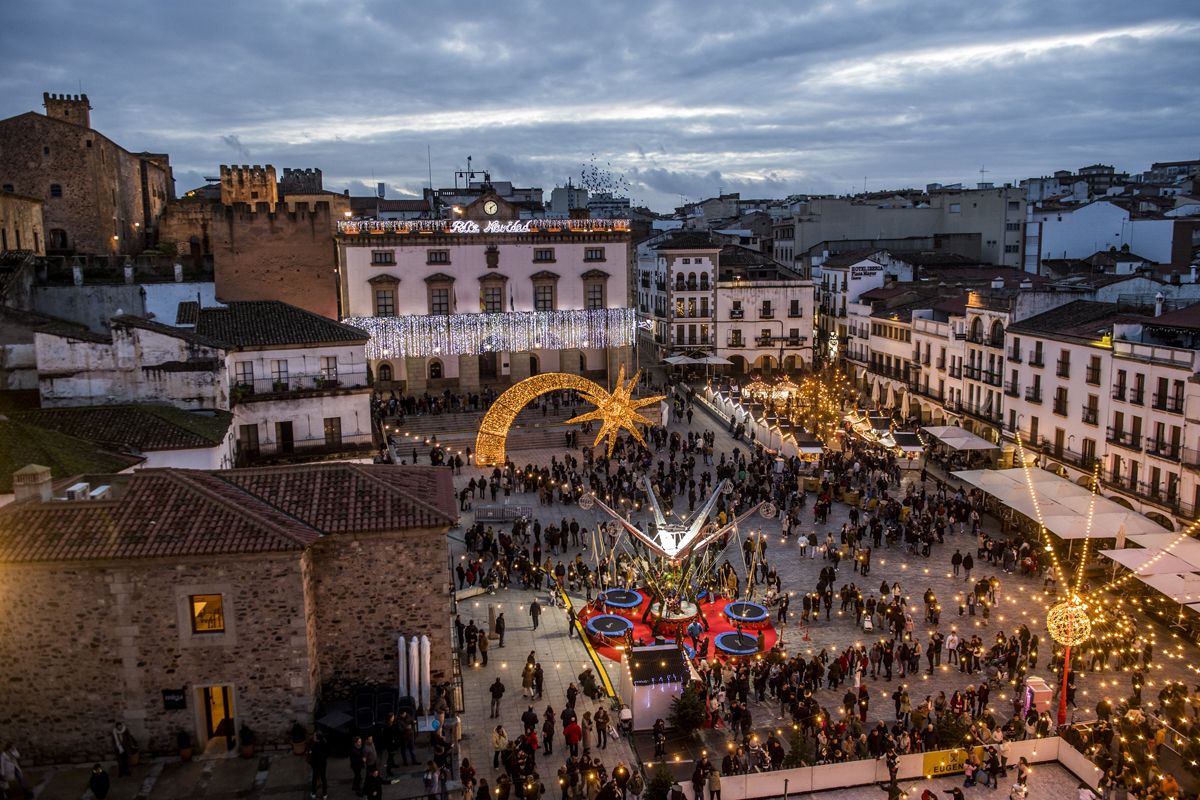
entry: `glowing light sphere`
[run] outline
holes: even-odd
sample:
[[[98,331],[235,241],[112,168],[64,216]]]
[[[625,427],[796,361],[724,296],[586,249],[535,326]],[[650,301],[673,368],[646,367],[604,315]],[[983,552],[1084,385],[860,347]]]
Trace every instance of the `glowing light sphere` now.
[[[578,503],[579,507],[584,510],[589,510],[593,508],[595,504],[595,498],[589,493],[585,493],[579,498]]]
[[[1077,596],[1056,604],[1049,609],[1046,620],[1048,632],[1055,641],[1066,646],[1077,646],[1088,640],[1092,634],[1092,627],[1087,605]]]
[[[759,514],[766,519],[772,519],[777,515],[778,511],[775,505],[769,502],[764,502],[759,509]]]

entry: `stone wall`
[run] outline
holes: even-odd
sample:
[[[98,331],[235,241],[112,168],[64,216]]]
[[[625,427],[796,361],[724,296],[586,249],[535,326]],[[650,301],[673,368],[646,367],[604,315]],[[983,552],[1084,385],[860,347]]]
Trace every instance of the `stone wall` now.
[[[429,635],[431,646],[431,682],[449,681],[452,677],[448,579],[448,542],[445,530],[411,530],[397,533],[362,535],[337,534],[323,539],[312,547],[315,572],[316,624],[322,700],[345,696],[353,687],[364,684],[397,685],[397,636]]]
[[[11,185],[14,192],[44,200],[44,237],[48,251],[98,254],[140,252],[156,227],[159,212],[175,192],[167,156],[132,154],[91,128],[30,112],[0,121],[0,186]],[[57,229],[66,232],[65,249],[50,235]],[[59,197],[52,194],[51,185],[61,187]]]
[[[224,300],[279,300],[334,319],[338,317],[336,282],[336,260],[333,234],[336,221],[329,202],[297,203],[293,210],[272,212],[267,204],[226,206],[215,202],[184,200],[169,205],[160,224],[159,240],[177,243],[180,254],[213,255],[217,298]]]
[[[45,239],[42,215],[42,201],[36,198],[0,191],[0,251],[12,249],[32,250],[37,255],[45,255]]]
[[[237,725],[249,724],[264,745],[285,743],[293,720],[311,720],[314,702],[310,628],[313,609],[304,592],[308,568],[304,555],[293,552],[266,556],[218,557],[174,563],[163,560],[45,564],[5,564],[0,571],[0,695],[0,733],[16,742],[27,763],[98,760],[112,757],[109,733],[115,720],[125,720],[145,751],[173,752],[178,729],[202,736],[203,709],[198,708],[197,685],[233,685]],[[189,593],[221,592],[225,598],[226,634],[193,634],[186,610]],[[187,688],[187,710],[164,711],[162,690]]]

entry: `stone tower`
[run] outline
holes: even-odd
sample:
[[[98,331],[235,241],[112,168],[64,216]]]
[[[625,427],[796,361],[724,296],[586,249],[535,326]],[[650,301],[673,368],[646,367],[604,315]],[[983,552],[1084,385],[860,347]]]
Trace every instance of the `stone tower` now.
[[[220,166],[221,203],[228,206],[237,203],[247,203],[253,209],[260,203],[267,203],[273,212],[278,202],[278,190],[275,168],[269,164],[264,167],[259,165]]]
[[[90,113],[91,107],[86,94],[71,95],[65,94],[55,94],[44,92],[43,97],[46,116],[66,121],[90,129]]]

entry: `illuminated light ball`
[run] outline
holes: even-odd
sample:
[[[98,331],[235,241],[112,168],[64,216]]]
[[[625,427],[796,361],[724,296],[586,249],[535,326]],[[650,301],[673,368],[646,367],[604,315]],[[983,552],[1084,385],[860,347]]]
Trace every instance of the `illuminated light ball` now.
[[[579,498],[578,503],[579,507],[584,510],[589,510],[593,508],[595,504],[595,498],[590,494],[584,494]]]
[[[772,519],[777,515],[778,510],[774,504],[766,501],[760,508],[759,512],[762,517],[766,519]]]
[[[1077,596],[1056,604],[1049,609],[1046,620],[1048,633],[1055,641],[1066,646],[1076,646],[1088,640],[1092,634],[1092,625],[1087,613],[1087,605]]]

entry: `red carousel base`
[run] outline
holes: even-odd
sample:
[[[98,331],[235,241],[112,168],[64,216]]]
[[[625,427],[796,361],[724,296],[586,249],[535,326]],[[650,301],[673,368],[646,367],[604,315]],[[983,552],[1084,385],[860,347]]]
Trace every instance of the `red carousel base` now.
[[[637,609],[623,610],[620,615],[633,622],[632,635],[634,643],[653,644],[656,635],[669,640],[681,640],[690,646],[691,641],[685,629],[693,617],[678,621],[670,620],[656,620],[653,615],[646,615],[648,599]],[[732,656],[717,649],[713,642],[719,634],[737,630],[724,611],[730,600],[718,597],[714,602],[701,602],[698,609],[698,616],[707,622],[708,629],[701,634],[700,640],[708,639],[706,659],[729,660]],[[760,626],[741,625],[741,630],[756,636],[763,634],[764,653],[774,647],[780,637],[772,622],[768,620]],[[598,653],[614,661],[622,660],[623,651],[608,637],[590,636],[592,643]],[[605,609],[592,604],[581,610],[580,618],[586,628],[588,620],[605,613]],[[608,614],[616,611],[610,608]]]

